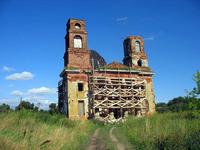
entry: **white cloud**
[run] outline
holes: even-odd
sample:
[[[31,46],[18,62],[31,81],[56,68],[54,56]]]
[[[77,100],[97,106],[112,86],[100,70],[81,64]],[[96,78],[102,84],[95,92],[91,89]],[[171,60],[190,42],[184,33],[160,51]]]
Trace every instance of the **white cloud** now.
[[[22,99],[20,98],[22,97],[15,97],[15,98],[13,97],[12,99],[8,98],[1,98],[0,96],[0,104],[5,103],[10,105],[13,110],[18,104],[19,106],[19,104],[21,100],[27,101],[31,102],[29,103],[34,103],[35,106],[39,107],[39,109],[49,110],[47,109],[49,109],[49,105],[52,103],[57,103],[57,95],[51,95],[50,97],[47,95],[27,95],[27,93],[23,93],[22,98]]]
[[[33,78],[34,76],[31,72],[27,72],[26,71],[19,73],[15,73],[10,75],[4,78],[7,80],[29,80]]]
[[[36,99],[36,101],[33,101],[34,105],[38,107],[40,108],[38,109],[42,109],[47,110],[49,109],[49,105],[52,103],[57,103],[57,101],[55,101],[47,99]]]
[[[120,17],[115,20],[118,22],[124,22],[128,20],[128,17]]]
[[[43,106],[49,106],[49,104],[53,103],[57,103],[57,101],[49,100],[50,99],[40,98],[42,99],[37,98],[37,100],[36,98],[34,102],[37,106],[38,105],[45,107]]]
[[[16,91],[12,91],[11,94],[13,96],[22,96],[23,94],[24,93],[18,90],[14,90]]]
[[[7,66],[3,66],[3,71],[8,72],[14,71],[14,69]]]
[[[156,38],[153,36],[149,37],[144,38],[145,41],[152,40],[154,40]]]
[[[28,94],[37,95],[52,94],[56,94],[57,92],[56,93],[57,89],[55,88],[41,87],[37,88],[30,89],[28,90]]]

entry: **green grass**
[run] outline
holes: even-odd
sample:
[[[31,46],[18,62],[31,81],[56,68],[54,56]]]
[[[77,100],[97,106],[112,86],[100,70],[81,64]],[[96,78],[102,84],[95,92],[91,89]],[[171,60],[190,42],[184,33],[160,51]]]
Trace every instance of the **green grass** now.
[[[109,130],[115,125],[114,133],[121,143],[122,143],[131,149],[152,150],[156,149],[161,150],[169,150],[173,149],[182,150],[200,150],[200,112],[197,111],[189,112],[171,113],[155,114],[151,116],[140,118],[129,117],[125,123],[121,123],[114,125],[107,125],[105,126],[95,121],[91,121],[69,120],[60,115],[51,115],[45,112],[35,112],[24,110],[20,111],[16,111],[5,113],[0,113],[0,150],[30,150],[36,149],[49,150],[72,150],[87,149],[90,137],[96,128],[100,128],[99,136],[98,139],[99,145],[103,145],[107,149],[116,149],[109,137]]]
[[[46,149],[50,150],[61,149],[70,149],[74,150],[83,148],[96,127],[92,122],[88,121],[75,121],[69,120],[59,115],[51,115],[47,113],[41,112],[35,112],[25,110],[21,111],[5,113],[0,113],[0,121],[1,119],[0,127],[0,149],[9,150],[16,149],[14,150],[28,149],[26,150],[41,149]]]
[[[134,149],[145,149],[152,150],[156,149],[161,150],[170,150],[174,149],[183,150],[187,149],[190,150],[199,150],[200,148],[200,112],[181,112],[179,113],[174,113],[156,114],[142,118],[128,118],[128,120],[123,124],[119,124],[117,130],[119,133],[124,135],[128,138],[129,142],[133,145]]]

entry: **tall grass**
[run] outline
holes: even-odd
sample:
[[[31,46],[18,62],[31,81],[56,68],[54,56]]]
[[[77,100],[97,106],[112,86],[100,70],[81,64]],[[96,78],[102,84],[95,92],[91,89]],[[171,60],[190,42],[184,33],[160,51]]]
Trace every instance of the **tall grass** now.
[[[35,149],[60,150],[78,150],[87,149],[88,143],[91,135],[97,127],[100,128],[100,131],[98,139],[101,145],[109,149],[113,149],[113,143],[110,141],[108,132],[113,125],[103,126],[91,121],[69,120],[59,115],[53,115],[43,112],[35,112],[24,110],[21,111],[4,113],[0,113],[0,150],[31,150]],[[123,137],[129,141],[126,143],[131,143],[133,149],[139,149],[152,150],[156,149],[161,150],[173,150],[177,149],[184,150],[186,149],[191,150],[200,150],[200,112],[182,112],[180,113],[174,113],[154,114],[154,115],[141,118],[136,118],[132,117],[128,118],[126,122],[118,124],[114,131],[117,133],[119,139]],[[124,140],[120,141],[125,144]]]
[[[86,144],[90,136],[94,130],[95,126],[92,122],[88,121],[75,121],[69,120],[59,115],[51,115],[47,113],[41,112],[34,112],[25,110],[21,110],[23,111],[4,113],[0,113],[0,149],[9,150],[16,149],[14,150],[28,149],[26,150],[32,149],[30,150],[41,149],[55,150],[64,149],[82,149]]]
[[[182,150],[188,149],[189,150],[199,150],[200,148],[200,112],[181,112],[179,113],[154,114],[153,116],[149,116],[142,118],[130,118],[124,123],[119,125],[118,128],[118,132],[119,132],[126,135],[129,141],[133,145],[134,149],[143,149],[152,150],[157,149],[162,150],[166,149],[167,150],[173,150],[177,149]]]

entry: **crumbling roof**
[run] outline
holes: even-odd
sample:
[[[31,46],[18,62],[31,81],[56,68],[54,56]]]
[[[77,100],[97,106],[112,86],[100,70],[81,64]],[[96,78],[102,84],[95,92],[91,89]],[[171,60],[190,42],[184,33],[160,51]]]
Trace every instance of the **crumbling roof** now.
[[[141,67],[139,66],[135,66],[131,68],[134,70],[136,70],[148,72],[152,72],[152,70],[148,67],[143,67],[145,66]]]
[[[106,65],[106,61],[105,60],[98,52],[94,50],[90,50],[90,61],[91,65],[95,68],[93,69],[96,69]]]
[[[95,68],[93,69],[99,69],[114,70],[125,70],[123,71],[128,70],[126,71],[130,70],[135,71],[133,70],[137,71],[152,72],[152,70],[148,67],[140,66],[136,66],[130,67],[119,62],[115,61],[111,62],[113,63],[107,64],[106,63],[106,62],[104,58],[96,51],[94,50],[90,50],[90,61],[91,65]]]
[[[139,71],[152,72],[152,70],[148,67],[146,67],[142,66],[144,67],[136,66],[130,67],[119,62],[115,61],[114,61],[111,63],[101,67],[101,69],[112,70],[132,70]]]
[[[129,67],[119,62],[115,61],[113,61],[113,62],[107,65],[103,66],[103,68],[112,69],[128,69]]]

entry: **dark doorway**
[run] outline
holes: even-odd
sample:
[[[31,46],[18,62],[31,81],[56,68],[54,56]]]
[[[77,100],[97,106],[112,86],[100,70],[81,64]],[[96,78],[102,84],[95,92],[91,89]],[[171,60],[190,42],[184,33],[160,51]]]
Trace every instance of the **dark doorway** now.
[[[114,114],[114,117],[117,119],[121,117],[122,117],[122,109],[118,108],[114,108],[113,110]]]

